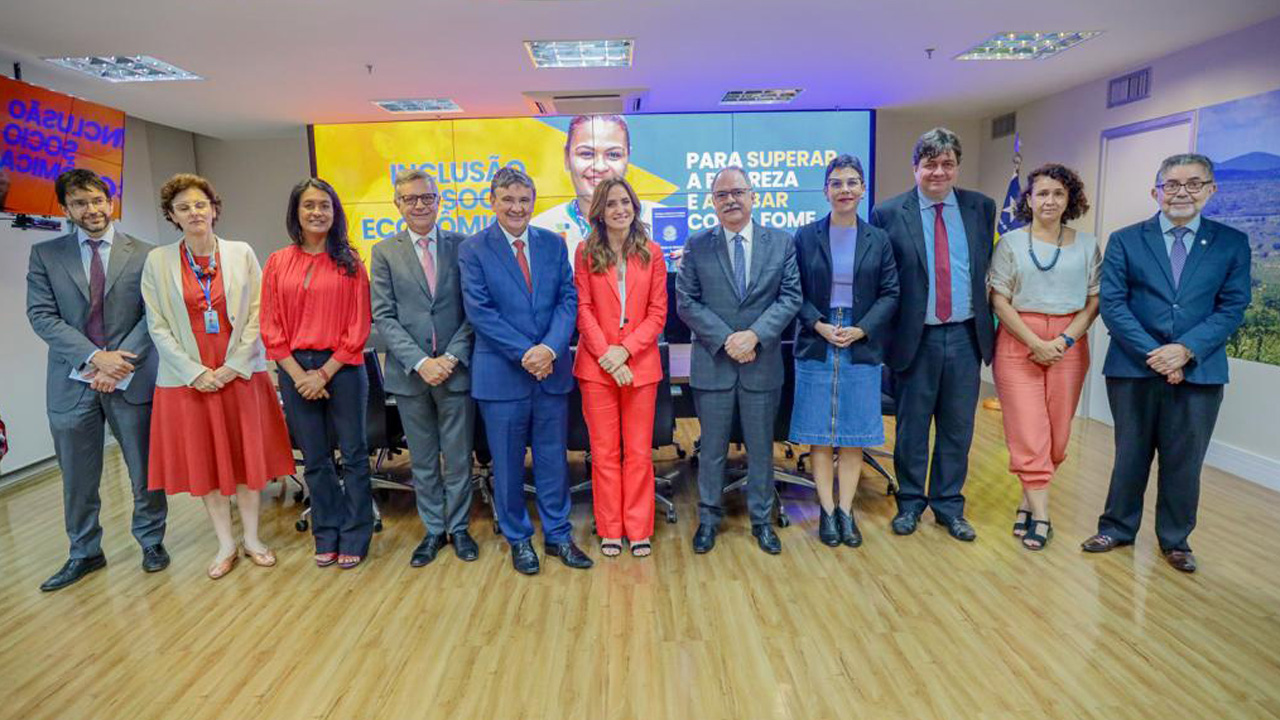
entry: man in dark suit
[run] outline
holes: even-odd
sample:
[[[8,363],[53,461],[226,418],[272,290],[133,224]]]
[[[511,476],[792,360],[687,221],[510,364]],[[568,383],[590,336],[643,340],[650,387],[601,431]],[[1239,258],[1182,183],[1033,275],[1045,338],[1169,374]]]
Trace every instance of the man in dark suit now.
[[[513,566],[524,575],[539,572],[539,561],[531,541],[534,530],[523,498],[525,447],[532,447],[534,483],[547,554],[557,556],[569,567],[585,569],[594,564],[572,541],[567,461],[568,399],[573,383],[570,343],[577,319],[577,298],[565,244],[558,235],[529,225],[535,197],[533,180],[521,170],[505,166],[491,180],[490,201],[498,221],[462,243],[459,250],[464,307],[475,334],[471,391],[479,406],[493,458],[495,502],[500,530],[511,545]]]
[[[1105,510],[1099,520],[1097,533],[1082,544],[1083,551],[1100,554],[1133,543],[1140,525],[1152,458],[1158,453],[1156,533],[1162,553],[1171,566],[1183,572],[1195,572],[1197,565],[1187,540],[1196,523],[1201,470],[1229,375],[1225,344],[1240,325],[1250,301],[1250,246],[1245,233],[1201,216],[1201,211],[1216,190],[1212,162],[1201,154],[1177,154],[1162,161],[1152,195],[1161,208],[1155,217],[1112,233],[1106,248],[1101,279],[1101,315],[1112,337],[1103,368],[1115,432],[1115,458]]]
[[[723,510],[724,471],[734,414],[739,416],[748,457],[747,497],[752,531],[761,549],[773,555],[781,551],[780,541],[770,524],[773,508],[773,431],[784,375],[780,346],[782,334],[794,318],[802,302],[794,245],[789,234],[753,222],[751,212],[755,196],[749,178],[740,167],[727,167],[717,173],[712,184],[712,201],[720,225],[690,237],[684,248],[676,285],[678,314],[693,332],[690,376],[702,433],[698,473],[700,524],[692,541],[696,553],[708,553],[714,546]]]
[[[434,181],[423,169],[402,170],[394,182],[395,202],[405,223],[405,230],[373,246],[371,270],[372,314],[376,327],[387,346],[385,388],[395,397],[411,454],[416,504],[427,533],[411,556],[411,565],[418,568],[431,562],[451,538],[456,556],[465,561],[476,561],[480,549],[468,531],[471,496],[471,462],[475,406],[470,396],[470,365],[473,331],[464,314],[457,250],[464,236],[437,227],[440,194]]]
[[[165,569],[170,559],[162,544],[167,507],[164,493],[146,489],[150,422],[157,361],[147,329],[140,285],[145,258],[152,246],[116,231],[111,220],[113,205],[107,184],[91,170],[75,169],[61,174],[55,184],[56,197],[77,231],[33,246],[27,279],[27,315],[34,330],[49,346],[47,370],[47,410],[64,487],[64,519],[70,542],[70,559],[40,587],[44,592],[60,589],[107,565],[101,548],[102,528],[98,522],[105,419],[118,442],[131,479],[134,501],[132,533],[143,549],[143,569],[149,573]]]
[[[993,242],[996,211],[994,200],[980,193],[954,187],[961,161],[960,138],[945,128],[934,128],[921,136],[914,147],[913,164],[917,187],[877,205],[869,217],[872,224],[885,230],[891,239],[900,280],[900,294],[888,364],[895,374],[897,412],[894,462],[898,477],[897,512],[891,529],[900,536],[913,533],[924,510],[931,507],[935,518],[956,540],[973,541],[977,534],[964,516],[963,490],[974,429],[974,414],[979,394],[981,362],[991,363],[994,347],[994,325],[985,286]],[[936,434],[930,462],[929,437],[931,422]]]

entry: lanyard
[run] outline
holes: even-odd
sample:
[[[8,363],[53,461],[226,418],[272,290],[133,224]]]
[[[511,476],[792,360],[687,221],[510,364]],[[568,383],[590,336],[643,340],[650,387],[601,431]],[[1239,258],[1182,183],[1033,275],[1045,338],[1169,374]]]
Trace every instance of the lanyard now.
[[[212,310],[211,288],[217,268],[217,247],[215,238],[215,248],[207,269],[203,269],[196,263],[188,245],[184,241],[183,246],[186,259],[205,298],[205,310]]]
[[[581,215],[578,205],[577,198],[570,200],[567,213],[571,221],[573,221],[579,230],[581,238],[585,240],[590,235],[591,229],[589,221]]]

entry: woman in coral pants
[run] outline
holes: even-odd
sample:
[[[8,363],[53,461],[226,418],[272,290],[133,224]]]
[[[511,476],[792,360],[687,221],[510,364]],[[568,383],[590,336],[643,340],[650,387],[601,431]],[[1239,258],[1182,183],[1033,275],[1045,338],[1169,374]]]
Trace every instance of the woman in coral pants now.
[[[1090,362],[1086,334],[1098,314],[1101,253],[1096,236],[1067,227],[1065,223],[1081,216],[1089,209],[1078,174],[1062,165],[1049,164],[1032,171],[1016,210],[1017,216],[1031,225],[1003,234],[993,254],[988,280],[992,306],[1000,320],[993,375],[1001,404],[1011,471],[1018,476],[1024,489],[1013,531],[1027,549],[1042,550],[1053,534],[1049,514],[1049,485],[1059,465],[1065,460],[1071,425]]]
[[[654,473],[651,447],[657,388],[663,374],[657,342],[667,315],[666,266],[660,247],[651,241],[639,215],[640,201],[628,183],[618,177],[602,181],[594,191],[589,214],[590,234],[576,251],[574,280],[578,291],[578,327],[580,339],[573,371],[579,382],[592,453],[592,481],[595,517],[603,555],[614,558],[621,553],[623,537],[629,540],[634,557],[650,555],[654,516]]]

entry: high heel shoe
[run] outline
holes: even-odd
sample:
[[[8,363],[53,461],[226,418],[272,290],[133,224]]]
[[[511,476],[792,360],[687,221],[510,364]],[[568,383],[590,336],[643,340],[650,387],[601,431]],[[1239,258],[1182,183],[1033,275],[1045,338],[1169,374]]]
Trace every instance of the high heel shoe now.
[[[213,580],[217,580],[228,574],[234,567],[239,556],[238,550],[220,561],[216,562],[209,567],[207,571],[208,577]]]
[[[839,529],[839,539],[841,543],[849,547],[855,548],[862,545],[863,539],[851,512],[847,512],[837,507],[835,514],[836,523]]]
[[[821,542],[830,547],[837,547],[840,543],[840,536],[835,517],[822,509],[820,513],[818,535]]]
[[[246,547],[244,554],[254,564],[260,567],[273,567],[277,564],[277,559],[273,551],[268,548],[260,553],[255,552]]]

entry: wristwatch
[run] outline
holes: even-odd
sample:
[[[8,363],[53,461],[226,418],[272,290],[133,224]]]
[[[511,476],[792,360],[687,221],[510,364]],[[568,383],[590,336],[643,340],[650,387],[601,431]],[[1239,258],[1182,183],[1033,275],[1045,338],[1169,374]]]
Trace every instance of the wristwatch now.
[[[447,359],[454,363],[459,363],[458,358],[451,353],[446,352],[441,355],[442,358]]]
[[[1067,347],[1069,350],[1075,344],[1076,340],[1064,333],[1059,336],[1064,339]]]

